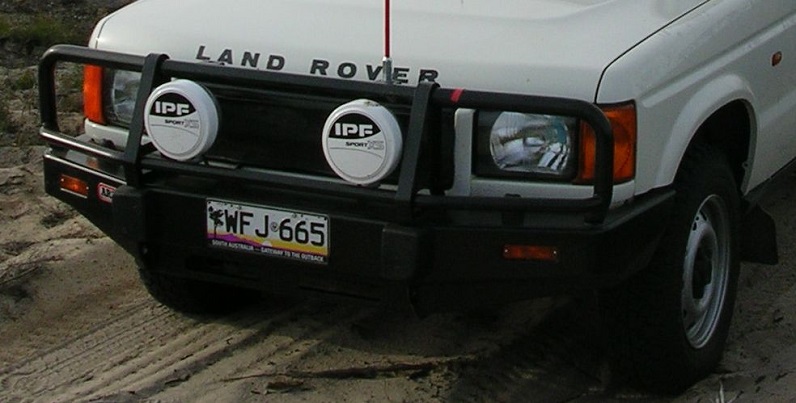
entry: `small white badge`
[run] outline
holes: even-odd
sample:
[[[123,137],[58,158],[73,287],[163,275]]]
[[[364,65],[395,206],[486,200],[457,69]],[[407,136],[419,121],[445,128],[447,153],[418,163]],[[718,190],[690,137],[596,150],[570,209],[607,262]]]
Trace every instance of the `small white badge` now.
[[[113,195],[115,194],[116,188],[107,184],[103,183],[99,183],[97,187],[97,196],[100,201],[107,203],[112,203],[113,199]]]

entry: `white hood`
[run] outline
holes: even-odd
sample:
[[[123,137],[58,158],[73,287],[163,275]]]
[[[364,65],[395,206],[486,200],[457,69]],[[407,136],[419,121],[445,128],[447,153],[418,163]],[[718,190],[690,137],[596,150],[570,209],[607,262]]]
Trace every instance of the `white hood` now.
[[[414,85],[420,77],[433,78],[444,87],[451,87],[569,97],[593,102],[602,72],[613,61],[633,46],[706,0],[392,0],[392,55],[397,80]],[[101,21],[92,42],[97,48],[144,55],[152,52],[167,53],[172,59],[222,61],[232,65],[360,80],[381,79],[380,70],[384,49],[384,6],[381,0],[140,0]]]

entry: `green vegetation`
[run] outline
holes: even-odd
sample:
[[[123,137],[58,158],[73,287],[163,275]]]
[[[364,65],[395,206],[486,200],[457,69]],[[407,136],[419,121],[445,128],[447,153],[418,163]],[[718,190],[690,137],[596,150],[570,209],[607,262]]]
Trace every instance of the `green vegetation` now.
[[[73,25],[67,21],[44,15],[29,16],[15,14],[17,15],[0,15],[0,40],[9,41],[22,46],[28,51],[41,47],[45,48],[58,43],[82,44],[86,41],[85,33],[76,31]]]
[[[21,73],[18,77],[14,78],[9,77],[9,85],[11,89],[16,90],[26,90],[33,89],[37,84],[37,78],[34,70],[26,69]]]

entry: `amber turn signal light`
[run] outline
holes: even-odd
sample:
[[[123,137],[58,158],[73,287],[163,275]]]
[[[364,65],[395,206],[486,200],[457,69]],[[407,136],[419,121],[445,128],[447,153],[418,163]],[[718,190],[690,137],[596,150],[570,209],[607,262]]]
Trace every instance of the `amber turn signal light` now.
[[[103,111],[102,92],[103,71],[102,67],[91,65],[84,66],[84,77],[83,92],[84,114],[87,119],[98,124],[105,124],[105,119]]]
[[[636,109],[633,103],[607,106],[601,108],[610,122],[614,139],[614,153],[613,176],[614,183],[626,182],[634,178],[636,166],[636,148],[637,128]],[[588,124],[582,123],[580,141],[580,161],[579,172],[576,183],[589,183],[593,182],[595,174],[596,146],[596,136],[593,130]]]

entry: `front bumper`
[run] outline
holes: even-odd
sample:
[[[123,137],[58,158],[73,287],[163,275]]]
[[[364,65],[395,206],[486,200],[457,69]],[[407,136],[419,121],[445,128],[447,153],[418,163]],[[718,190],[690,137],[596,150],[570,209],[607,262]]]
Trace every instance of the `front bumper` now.
[[[73,206],[143,263],[175,275],[257,289],[276,294],[324,294],[350,297],[401,307],[410,304],[424,311],[467,309],[541,296],[616,285],[647,264],[663,231],[674,193],[663,191],[645,196],[626,206],[611,210],[602,224],[586,224],[581,214],[471,212],[467,214],[434,211],[405,225],[382,219],[363,217],[355,211],[369,210],[367,204],[348,206],[333,203],[319,195],[299,196],[292,192],[266,191],[261,187],[185,177],[150,184],[144,189],[132,187],[106,173],[85,166],[82,153],[54,150],[45,155],[45,182],[48,193]],[[320,265],[237,251],[220,250],[207,245],[206,199],[219,199],[264,206],[284,206],[289,198],[291,208],[330,216],[330,246],[328,264]],[[553,246],[559,251],[557,261],[519,261],[503,258],[504,246],[518,244]],[[59,189],[61,175],[80,178],[92,189],[111,187],[116,189],[110,204],[98,192],[91,192],[87,199]]]

